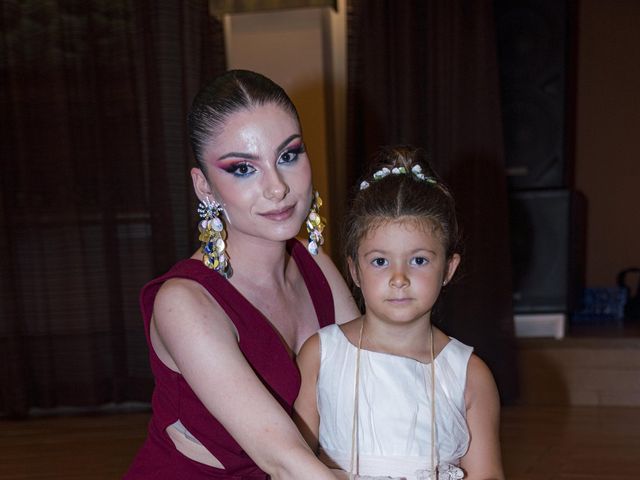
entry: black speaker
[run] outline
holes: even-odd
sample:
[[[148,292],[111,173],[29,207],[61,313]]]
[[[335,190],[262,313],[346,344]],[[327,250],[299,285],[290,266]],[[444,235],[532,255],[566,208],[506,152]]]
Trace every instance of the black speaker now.
[[[573,11],[566,0],[494,0],[494,7],[496,27],[505,156],[510,189],[559,188],[570,188],[571,166],[568,162],[566,118],[568,113],[567,90],[569,42],[569,12]]]
[[[583,194],[565,189],[554,189],[511,192],[509,197],[513,286],[513,303],[515,313],[570,313],[576,306],[584,284],[585,238],[586,201]]]

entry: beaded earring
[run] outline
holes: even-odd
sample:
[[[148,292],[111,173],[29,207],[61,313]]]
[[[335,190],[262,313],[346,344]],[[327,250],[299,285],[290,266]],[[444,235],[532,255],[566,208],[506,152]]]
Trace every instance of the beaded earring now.
[[[323,203],[318,191],[313,191],[313,198],[308,216],[306,222],[306,227],[309,238],[309,242],[307,248],[312,255],[317,255],[319,246],[323,245],[324,241],[322,233],[325,227],[326,220],[319,215],[319,209]]]
[[[226,232],[220,216],[223,212],[223,208],[219,203],[210,201],[208,197],[198,204],[198,213],[201,219],[198,225],[199,232],[199,239],[201,243],[201,251],[203,254],[203,262],[207,267],[216,271],[226,278],[230,278],[233,273],[228,261],[228,257],[225,252],[226,246]]]

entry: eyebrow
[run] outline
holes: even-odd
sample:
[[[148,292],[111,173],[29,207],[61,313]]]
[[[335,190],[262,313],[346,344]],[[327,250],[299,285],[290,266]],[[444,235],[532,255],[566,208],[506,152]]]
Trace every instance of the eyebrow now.
[[[367,256],[372,254],[376,254],[387,255],[388,251],[386,250],[374,249],[364,253],[363,252],[363,256]],[[420,252],[427,252],[433,255],[437,255],[437,252],[427,249],[423,248],[419,248],[414,250],[409,253],[413,255],[416,254]]]
[[[301,135],[297,133],[291,135],[280,144],[276,149],[276,153],[277,153],[284,149],[293,139],[297,138],[301,138]]]
[[[229,158],[241,158],[251,160],[256,159],[256,156],[252,154],[240,152],[230,152],[223,155],[217,159],[218,161],[223,160]],[[289,136],[275,149],[275,153],[277,153],[284,149],[293,139],[297,138],[301,138],[300,134],[296,133]]]

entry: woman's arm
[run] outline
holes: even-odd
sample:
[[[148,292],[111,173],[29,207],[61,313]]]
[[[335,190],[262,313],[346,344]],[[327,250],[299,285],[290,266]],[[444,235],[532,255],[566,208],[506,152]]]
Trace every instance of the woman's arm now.
[[[316,388],[320,364],[320,344],[319,335],[316,333],[307,340],[303,345],[297,357],[297,361],[301,376],[301,387],[297,398],[294,404],[294,420],[306,441],[313,451],[317,454],[319,443],[318,439],[319,431],[319,424],[320,420],[317,405],[317,392]]]
[[[330,257],[320,249],[318,255],[314,258],[326,277],[331,289],[334,301],[336,323],[341,324],[359,317],[361,314],[345,281],[344,278],[335,265]]]
[[[471,440],[468,451],[461,460],[461,466],[466,472],[465,480],[504,480],[500,446],[499,433],[500,402],[495,382],[489,369],[479,357],[472,355],[470,359],[467,371],[467,382],[465,390],[465,399],[467,411],[467,423],[469,427]]]
[[[161,359],[171,368],[180,372],[205,406],[218,420],[262,470],[269,474],[273,479],[284,480],[305,478],[323,480],[330,480],[334,478],[330,471],[317,459],[306,443],[293,422],[256,376],[239,349],[235,328],[222,309],[200,285],[189,280],[173,279],[163,285],[156,297],[152,322],[152,342]]]

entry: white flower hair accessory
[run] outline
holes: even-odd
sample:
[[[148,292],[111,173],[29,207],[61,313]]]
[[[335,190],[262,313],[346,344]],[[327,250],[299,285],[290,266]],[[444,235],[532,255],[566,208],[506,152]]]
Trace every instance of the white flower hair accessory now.
[[[377,181],[389,175],[393,175],[408,174],[407,169],[401,166],[402,167],[395,167],[391,169],[385,167],[373,173],[373,181]],[[419,164],[416,164],[411,168],[410,172],[416,179],[433,184],[437,184],[437,180],[433,177],[424,175],[422,168]],[[362,181],[360,185],[360,190],[364,190],[370,186],[370,183],[366,181]]]

